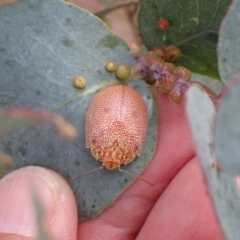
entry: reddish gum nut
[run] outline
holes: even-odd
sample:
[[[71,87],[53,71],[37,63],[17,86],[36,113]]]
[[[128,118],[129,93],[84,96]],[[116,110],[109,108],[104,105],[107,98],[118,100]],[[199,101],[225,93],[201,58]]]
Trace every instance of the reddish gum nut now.
[[[158,58],[162,59],[164,61],[166,57],[166,54],[165,49],[161,48],[157,48],[153,49],[153,50]]]
[[[136,156],[140,156],[143,148],[146,137],[148,126],[148,115],[147,108],[140,94],[132,88],[126,86],[118,85],[109,87],[101,91],[95,96],[90,105],[87,114],[85,127],[86,133],[86,147],[90,149],[93,156],[98,160],[102,162],[102,166],[110,170],[119,169],[123,163],[125,165],[132,162]]]
[[[175,83],[175,79],[174,76],[170,75],[167,75],[167,76],[163,78],[163,84],[165,87],[165,91],[166,93],[170,92],[170,91],[173,87]]]
[[[182,93],[176,89],[173,89],[169,94],[169,99],[173,102],[177,104],[181,104],[183,102],[184,98],[183,93]]]
[[[172,62],[176,60],[181,56],[181,52],[180,48],[179,48],[175,46],[171,46],[167,48],[166,51],[166,61]]]
[[[169,95],[170,100],[176,103],[176,104],[180,104],[182,103],[184,99],[184,95],[191,85],[192,84],[188,81],[182,80],[184,79],[180,79],[176,81],[175,85],[170,92]]]
[[[156,83],[156,88],[159,92],[164,93],[169,93],[174,86],[175,82],[175,78],[171,75],[169,73],[169,75],[162,77],[160,81],[158,80]]]
[[[191,73],[188,69],[181,66],[177,67],[174,71],[174,76],[177,78],[183,78],[183,79],[188,81],[188,79],[189,81],[191,77]]]
[[[169,72],[169,73],[173,73],[176,67],[175,66],[175,65],[169,62],[166,62],[163,67],[163,70],[165,70]]]
[[[160,84],[157,80],[156,84],[156,88],[159,92],[164,93],[166,93],[166,89],[164,85],[161,83]]]
[[[169,22],[165,19],[161,18],[158,22],[158,28],[163,31],[164,31],[168,30],[169,26]]]
[[[155,63],[159,62],[163,62],[162,59],[158,58],[156,53],[152,51],[149,51],[144,57],[146,65],[149,67],[153,66]]]

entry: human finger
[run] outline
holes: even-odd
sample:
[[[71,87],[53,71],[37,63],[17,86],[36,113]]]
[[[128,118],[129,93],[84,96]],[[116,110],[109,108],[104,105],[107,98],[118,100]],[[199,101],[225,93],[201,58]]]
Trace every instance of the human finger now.
[[[44,213],[44,223],[46,231],[55,239],[63,240],[76,239],[77,235],[77,208],[73,193],[65,180],[58,174],[50,170],[44,168],[30,166],[13,171],[0,180],[0,239],[24,240],[25,239],[36,239],[37,229],[35,218],[35,210],[33,204],[33,190],[37,195],[45,210]]]

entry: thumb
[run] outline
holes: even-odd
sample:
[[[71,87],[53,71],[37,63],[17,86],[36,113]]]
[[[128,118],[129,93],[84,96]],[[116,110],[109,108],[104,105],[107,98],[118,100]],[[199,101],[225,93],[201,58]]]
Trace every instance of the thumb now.
[[[75,200],[72,192],[66,181],[58,174],[50,170],[39,167],[34,167],[30,166],[14,171],[3,178],[0,182],[0,239],[11,239],[16,240],[35,239],[37,231],[35,210],[33,204],[33,188],[36,193],[40,201],[44,208],[44,225],[45,229],[53,239],[59,239],[63,240],[72,239],[76,239],[77,233],[77,209]]]

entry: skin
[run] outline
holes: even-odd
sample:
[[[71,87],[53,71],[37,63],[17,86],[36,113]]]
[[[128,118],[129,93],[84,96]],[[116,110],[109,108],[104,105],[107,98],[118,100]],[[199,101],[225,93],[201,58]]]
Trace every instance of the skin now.
[[[142,173],[141,177],[154,184],[154,187],[138,179],[120,196],[114,204],[95,219],[81,223],[77,223],[77,210],[73,194],[68,184],[56,173],[41,168],[29,167],[14,172],[0,181],[0,239],[31,239],[35,228],[32,208],[29,201],[27,185],[31,182],[41,199],[46,210],[45,227],[50,234],[57,239],[79,239],[83,240],[102,239],[106,240],[135,239],[140,240],[144,239],[165,240],[223,240],[224,238],[216,219],[207,191],[199,162],[195,152],[188,121],[185,114],[184,105],[178,105],[171,103],[167,97],[155,93],[157,99],[160,119],[159,139],[155,155],[147,169]],[[24,209],[20,214],[20,209]]]

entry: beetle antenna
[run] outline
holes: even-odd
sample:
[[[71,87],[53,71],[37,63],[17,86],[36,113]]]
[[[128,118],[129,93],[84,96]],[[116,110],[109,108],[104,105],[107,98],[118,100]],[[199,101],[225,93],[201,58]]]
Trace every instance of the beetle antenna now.
[[[154,187],[155,186],[151,183],[140,177],[133,173],[127,171],[120,168],[117,169],[122,172],[123,172],[132,176],[135,178],[139,179]]]
[[[79,175],[71,180],[70,183],[71,183],[76,180],[86,175],[95,171],[100,170],[104,168],[103,166],[96,168],[88,171],[84,173]]]
[[[100,170],[104,168],[104,166],[102,166],[97,168],[96,168],[88,171],[84,173],[79,175],[71,180],[70,183],[71,183],[78,179],[84,177],[82,176],[88,175],[88,174],[98,170]],[[123,172],[134,177],[135,178],[139,179],[154,187],[154,185],[146,180],[140,177],[133,173],[127,171],[120,168],[117,169],[121,172]]]

